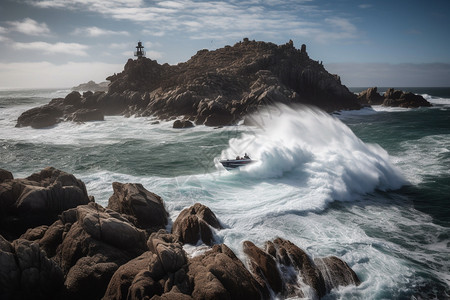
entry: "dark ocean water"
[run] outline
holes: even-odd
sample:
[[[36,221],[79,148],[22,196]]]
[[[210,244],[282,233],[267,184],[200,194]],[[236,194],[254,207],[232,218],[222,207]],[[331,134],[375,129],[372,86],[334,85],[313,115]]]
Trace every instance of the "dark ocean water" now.
[[[450,88],[400,88],[421,94],[435,106],[430,108],[408,109],[377,107],[339,113],[332,116],[308,107],[293,109],[281,107],[256,115],[262,127],[235,126],[215,129],[202,126],[184,130],[175,130],[166,121],[152,126],[153,118],[106,117],[105,121],[82,124],[62,123],[48,129],[14,128],[17,117],[26,109],[47,103],[52,98],[65,96],[69,90],[38,90],[0,91],[0,167],[11,171],[17,177],[25,177],[47,166],[52,166],[74,174],[85,182],[89,193],[101,204],[106,206],[114,181],[142,183],[147,189],[162,196],[173,220],[184,207],[200,202],[210,207],[227,228],[216,233],[218,241],[227,243],[243,261],[242,242],[248,239],[259,245],[278,236],[289,239],[313,256],[335,255],[345,260],[356,272],[362,281],[361,285],[334,290],[326,299],[450,299]],[[218,162],[219,158],[232,157],[248,152],[259,163],[237,172],[226,172]],[[354,88],[356,93],[366,88]]]

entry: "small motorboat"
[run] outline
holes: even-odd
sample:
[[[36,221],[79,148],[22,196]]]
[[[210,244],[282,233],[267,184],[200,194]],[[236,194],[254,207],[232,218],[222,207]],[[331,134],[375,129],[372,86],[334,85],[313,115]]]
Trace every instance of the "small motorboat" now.
[[[240,167],[248,165],[253,163],[257,161],[256,160],[252,160],[246,153],[244,157],[236,157],[236,159],[232,159],[220,160],[220,163],[226,168],[224,169],[231,170],[236,169]]]

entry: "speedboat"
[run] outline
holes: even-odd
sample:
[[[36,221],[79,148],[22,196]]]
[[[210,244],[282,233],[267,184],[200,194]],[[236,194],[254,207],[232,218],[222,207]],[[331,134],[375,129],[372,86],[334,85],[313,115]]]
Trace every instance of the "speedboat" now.
[[[255,160],[250,159],[250,157],[246,155],[247,156],[241,157],[237,157],[236,159],[232,159],[220,160],[220,163],[226,168],[224,169],[231,170],[236,169],[240,167],[248,165],[253,163],[257,161]]]

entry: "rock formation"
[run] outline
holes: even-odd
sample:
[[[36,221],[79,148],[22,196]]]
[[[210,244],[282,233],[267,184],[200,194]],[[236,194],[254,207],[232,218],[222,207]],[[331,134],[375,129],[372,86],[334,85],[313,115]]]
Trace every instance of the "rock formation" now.
[[[17,237],[29,228],[41,225],[49,225],[56,221],[59,214],[66,210],[91,201],[88,196],[85,185],[81,180],[77,179],[72,175],[56,169],[49,167],[24,179],[14,179],[4,180],[0,185],[0,234],[8,238],[13,237]]]
[[[70,88],[74,91],[90,91],[94,92],[99,91],[107,91],[108,89],[109,82],[104,81],[106,82],[94,83],[96,82],[91,80],[86,83],[78,84],[80,85]]]
[[[159,64],[155,61],[144,57],[135,60],[129,59],[122,72],[110,76],[106,79],[111,81],[107,92],[90,93],[81,95],[77,92],[73,92],[64,99],[54,99],[48,105],[25,112],[18,119],[17,126],[31,126],[38,128],[49,126],[63,120],[75,120],[70,115],[81,109],[98,109],[106,115],[116,114],[146,116],[154,115],[161,119],[184,118],[199,124],[214,126],[234,124],[250,113],[263,106],[279,102],[287,104],[305,103],[317,106],[327,111],[346,109],[360,109],[360,104],[356,101],[356,96],[341,84],[339,77],[328,73],[322,64],[309,58],[304,44],[299,51],[295,48],[292,41],[280,46],[271,43],[250,41],[244,38],[245,41],[213,51],[201,50],[188,61],[177,65]]]
[[[2,227],[0,238],[0,299],[177,299],[263,299],[313,296],[319,299],[338,286],[359,285],[359,279],[346,263],[334,256],[312,259],[301,249],[289,241],[279,238],[266,242],[265,249],[260,249],[248,240],[243,243],[244,251],[248,258],[248,268],[226,244],[215,244],[211,229],[222,230],[220,222],[209,208],[198,203],[182,211],[173,225],[172,234],[164,230],[168,215],[159,196],[148,191],[140,184],[113,183],[113,193],[106,208],[94,203],[86,193],[84,184],[74,176],[52,168],[47,168],[24,179],[13,179],[11,174],[5,170],[0,170],[3,180],[0,184],[0,198],[2,221],[12,216],[19,219],[33,212],[36,222],[22,222],[22,227],[30,226],[19,238]],[[183,247],[184,243],[196,244],[200,240],[212,246],[207,251],[193,257],[187,254]],[[9,207],[14,203],[19,206],[23,202],[29,210],[17,212]],[[305,294],[308,289],[314,294]],[[55,212],[60,215],[55,219]]]
[[[380,105],[394,107],[413,108],[422,107],[426,107],[433,106],[425,99],[419,95],[414,94],[410,92],[406,92],[399,90],[394,90],[393,88],[389,88],[384,94],[384,96],[380,95],[377,91],[377,87],[373,87],[359,93],[358,97],[358,101],[362,104],[376,105]]]

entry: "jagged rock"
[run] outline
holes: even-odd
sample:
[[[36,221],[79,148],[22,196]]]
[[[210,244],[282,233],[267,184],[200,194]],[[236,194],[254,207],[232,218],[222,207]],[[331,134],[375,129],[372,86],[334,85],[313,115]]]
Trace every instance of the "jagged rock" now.
[[[377,87],[371,87],[373,88],[368,88],[368,89],[359,93],[358,97],[358,101],[363,104],[374,105],[380,105],[384,102],[384,97],[377,92]]]
[[[328,111],[344,109],[358,109],[362,106],[357,101],[356,96],[341,84],[339,76],[330,74],[325,69],[322,64],[309,58],[304,44],[300,50],[295,48],[292,40],[283,45],[245,40],[232,46],[228,46],[214,51],[200,50],[185,63],[172,66],[165,64],[161,65],[154,61],[145,57],[135,60],[129,59],[121,72],[108,77],[111,82],[108,91],[98,95],[84,94],[79,99],[78,94],[72,93],[62,100],[51,101],[47,108],[59,111],[68,120],[67,116],[80,108],[98,108],[106,115],[116,114],[146,116],[156,116],[162,119],[185,118],[209,126],[233,125],[245,116],[263,106],[279,102],[290,104],[302,103],[315,105]],[[29,119],[37,116],[42,108],[24,113]],[[28,126],[31,122],[24,122],[25,117],[20,116],[17,126]]]
[[[150,298],[153,296],[163,296],[163,299],[172,296],[178,296],[184,298],[189,297],[191,291],[190,280],[187,276],[185,270],[187,262],[187,256],[183,249],[181,244],[174,235],[168,234],[165,230],[161,230],[151,235],[147,243],[150,251],[145,252],[140,256],[130,261],[118,269],[113,276],[103,299],[139,299]]]
[[[193,278],[194,288],[193,286],[192,297],[195,299],[258,299],[265,298],[263,291],[260,290],[258,282],[253,277],[243,264],[229,248],[225,244],[214,245],[211,250],[199,256],[195,257],[190,260],[188,275]]]
[[[90,202],[84,183],[76,178],[72,175],[51,167],[49,167],[24,179],[16,179],[10,180],[0,183],[0,233],[9,238],[14,238],[25,232],[29,228],[41,225],[49,225],[56,221],[58,215],[65,210]]]
[[[0,168],[0,183],[1,183],[7,180],[11,180],[14,179],[14,178],[12,173],[6,170]]]
[[[433,106],[428,101],[421,96],[414,94],[410,92],[404,92],[399,90],[395,90],[391,88],[386,91],[385,95],[385,99],[383,103],[384,106],[402,107],[407,108],[428,107]]]
[[[183,210],[179,215],[173,224],[172,233],[178,236],[181,242],[185,243],[194,244],[201,240],[208,245],[212,245],[214,240],[210,226],[216,229],[223,229],[214,213],[207,207],[199,203],[195,203],[192,207]]]
[[[250,241],[245,241],[243,244],[244,253],[249,257],[250,263],[250,270],[257,280],[258,280],[259,284],[267,289],[266,282],[275,293],[278,294],[282,292],[283,288],[283,282],[274,257],[257,247]]]
[[[406,92],[399,90],[394,90],[393,88],[389,88],[382,97],[377,91],[377,87],[373,87],[359,93],[358,97],[358,101],[363,104],[388,106],[395,107],[413,108],[422,107],[428,107],[433,105],[421,96],[414,94],[410,92]]]
[[[122,265],[146,251],[146,233],[139,229],[115,211],[106,209],[95,203],[90,203],[65,211],[61,216],[61,224],[55,224],[49,227],[48,231],[54,226],[65,225],[62,243],[57,249],[54,258],[59,264],[66,275],[64,297],[71,299],[97,299],[104,295],[109,282],[115,271]],[[95,292],[89,293],[87,292],[95,287]],[[66,225],[68,230],[66,233]]]
[[[189,128],[194,127],[194,125],[191,121],[187,120],[176,120],[173,124],[173,128]]]
[[[22,239],[16,240],[11,244],[0,235],[0,299],[55,299],[58,294],[63,287],[64,278],[63,273],[57,264],[52,260],[48,259],[37,243],[32,242]]]
[[[345,262],[338,258],[334,256],[328,256],[330,257],[319,258],[315,258],[314,261],[324,278],[327,292],[330,292],[333,288],[337,288],[340,286],[346,286],[351,284],[355,285],[359,285],[360,281],[356,274]]]
[[[148,191],[140,184],[135,183],[135,184],[130,183],[124,184],[117,182],[112,183],[114,193],[109,199],[107,207],[122,214],[127,215],[129,219],[139,228],[154,231],[165,227],[168,222],[168,214],[165,208],[162,198],[155,194]]]
[[[94,92],[99,91],[107,91],[109,83],[107,82],[101,82],[97,84],[96,82],[91,80],[86,83],[79,84],[78,86],[72,87],[72,90],[77,91],[90,91]]]
[[[52,106],[48,105],[44,105],[44,106],[33,108],[25,112],[20,115],[17,121],[16,127],[23,127],[30,126],[37,129],[52,126],[58,123],[63,115],[63,110],[57,107]]]

